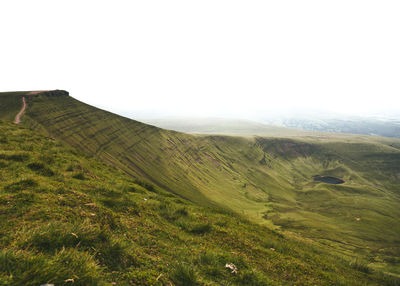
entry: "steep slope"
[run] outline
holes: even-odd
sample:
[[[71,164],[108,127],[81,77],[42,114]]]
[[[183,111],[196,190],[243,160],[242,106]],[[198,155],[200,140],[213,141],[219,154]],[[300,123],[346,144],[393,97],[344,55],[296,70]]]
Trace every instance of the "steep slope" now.
[[[153,186],[137,181],[90,156],[85,155],[58,142],[11,123],[0,120],[0,285],[39,285],[47,283],[58,285],[365,285],[397,285],[397,280],[372,271],[360,262],[348,262],[308,242],[287,238],[262,226],[254,224],[235,214],[200,207]],[[224,266],[233,263],[237,268],[236,275]]]
[[[68,96],[51,97],[44,95],[27,98],[29,107],[25,115],[25,123],[36,129],[44,130],[52,137],[57,138],[89,153],[94,154],[132,175],[143,177],[160,186],[195,202],[205,205],[218,205],[238,210],[242,209],[260,213],[266,210],[263,202],[257,202],[244,196],[242,192],[233,193],[229,188],[241,191],[243,183],[239,178],[233,178],[241,175],[232,169],[235,154],[227,156],[229,152],[236,151],[237,146],[244,146],[251,152],[258,152],[262,156],[260,150],[249,150],[254,143],[242,138],[225,138],[226,142],[223,146],[224,150],[219,150],[218,138],[198,137],[176,132],[164,130],[113,114],[82,103]],[[237,160],[248,155],[243,153]],[[239,165],[240,169],[248,167]]]
[[[379,138],[323,135],[293,139],[267,138],[246,138],[223,136],[196,136],[160,129],[107,112],[82,103],[65,94],[43,93],[27,97],[28,108],[23,118],[23,124],[98,157],[133,176],[143,178],[165,189],[204,206],[215,206],[227,208],[244,215],[254,221],[297,235],[310,238],[328,246],[333,253],[338,253],[351,257],[362,257],[368,260],[370,266],[394,273],[400,273],[399,265],[400,251],[398,236],[400,229],[399,191],[400,181],[400,161],[399,140]],[[346,182],[340,185],[330,185],[312,180],[315,175],[339,177]]]
[[[0,111],[1,117],[2,119],[6,119],[12,121],[15,117],[21,108],[21,100],[22,96],[27,94],[29,92],[23,91],[19,92],[6,92],[0,93]]]

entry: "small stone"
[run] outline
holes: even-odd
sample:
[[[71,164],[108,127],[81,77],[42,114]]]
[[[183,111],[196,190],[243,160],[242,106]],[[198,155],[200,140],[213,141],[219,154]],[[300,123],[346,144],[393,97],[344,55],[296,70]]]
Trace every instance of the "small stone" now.
[[[230,273],[234,273],[236,274],[238,269],[237,268],[233,263],[228,264],[228,262],[225,266],[225,267],[230,269],[233,271]]]

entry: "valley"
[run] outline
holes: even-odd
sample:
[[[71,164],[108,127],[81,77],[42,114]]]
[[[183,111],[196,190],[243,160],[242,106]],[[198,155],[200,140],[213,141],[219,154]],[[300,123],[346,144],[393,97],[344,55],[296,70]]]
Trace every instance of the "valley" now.
[[[400,231],[400,178],[400,139],[359,135],[301,132],[294,135],[288,131],[281,136],[275,129],[270,134],[238,136],[212,134],[194,135],[158,128],[99,109],[78,101],[63,91],[46,91],[33,94],[28,92],[0,93],[0,118],[11,121],[20,110],[24,96],[27,107],[16,130],[4,123],[4,129],[11,134],[35,132],[38,142],[59,142],[82,153],[82,159],[91,156],[124,173],[117,175],[126,180],[137,180],[161,190],[165,196],[184,201],[191,208],[203,208],[237,215],[257,229],[257,234],[278,233],[291,241],[311,242],[315,248],[350,261],[364,261],[366,267],[395,276],[400,275],[400,242],[398,238]],[[25,143],[11,137],[3,140],[16,141],[24,149]],[[270,247],[283,250],[279,244],[273,242]],[[118,200],[113,198],[112,207],[118,209]],[[332,184],[323,182],[327,180],[337,182]],[[125,196],[122,191],[117,197]],[[38,148],[32,143],[32,149]],[[155,200],[159,199],[153,194]]]

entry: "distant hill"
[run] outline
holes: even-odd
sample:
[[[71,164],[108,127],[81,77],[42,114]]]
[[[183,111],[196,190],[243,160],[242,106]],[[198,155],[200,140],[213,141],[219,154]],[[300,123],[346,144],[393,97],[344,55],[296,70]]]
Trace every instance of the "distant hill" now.
[[[135,178],[149,182],[166,191],[171,192],[200,206],[235,212],[253,221],[292,236],[299,236],[310,239],[329,249],[332,253],[350,258],[365,259],[370,267],[393,273],[400,273],[398,259],[400,255],[398,236],[400,225],[400,198],[397,193],[400,185],[400,140],[380,137],[326,134],[322,133],[312,134],[295,131],[296,136],[285,135],[280,138],[277,129],[275,137],[255,136],[241,137],[214,135],[191,135],[159,128],[92,107],[66,95],[51,96],[45,92],[33,95],[24,94],[0,94],[0,98],[13,103],[21,101],[22,96],[26,96],[27,108],[21,124],[48,137],[53,138],[98,158]],[[331,185],[312,180],[316,175],[335,177],[344,180],[343,184]],[[11,113],[5,112],[0,117],[9,119]]]
[[[162,118],[148,118],[138,119],[146,123],[157,126],[161,128],[183,132],[187,133],[200,134],[239,135],[249,136],[247,135],[272,136],[297,136],[311,134],[311,132],[306,132],[298,129],[288,128],[264,124],[248,120],[221,118],[201,118],[179,117],[166,117]]]
[[[400,119],[390,118],[380,119],[371,117],[341,116],[337,116],[335,117],[327,115],[328,116],[294,116],[280,119],[279,121],[281,125],[289,128],[296,128],[310,131],[343,133],[360,134],[379,136],[392,137],[400,138]],[[275,120],[267,120],[267,122],[273,123]]]
[[[273,136],[277,137],[310,136],[315,136],[322,133],[341,133],[393,137],[400,138],[400,120],[390,119],[381,119],[354,117],[334,118],[319,117],[311,116],[296,116],[271,119],[264,119],[268,124],[248,120],[221,118],[205,118],[175,117],[147,118],[139,118],[143,122],[167,129],[196,134],[246,135]]]

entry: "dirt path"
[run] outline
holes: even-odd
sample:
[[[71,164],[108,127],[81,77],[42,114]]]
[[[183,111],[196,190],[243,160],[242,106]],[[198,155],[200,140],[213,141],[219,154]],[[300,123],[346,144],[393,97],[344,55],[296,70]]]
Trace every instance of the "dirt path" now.
[[[25,97],[22,97],[23,104],[21,109],[17,115],[16,116],[14,122],[15,124],[19,124],[21,121],[21,117],[25,111],[26,107],[26,102]]]
[[[33,95],[48,91],[51,91],[49,90],[40,90],[36,91],[31,91],[26,94],[28,95]]]

